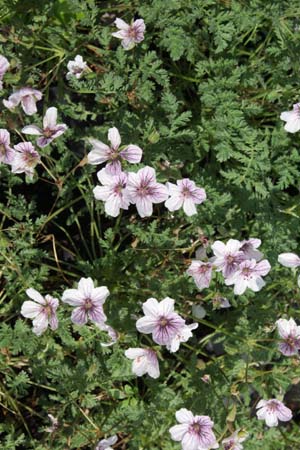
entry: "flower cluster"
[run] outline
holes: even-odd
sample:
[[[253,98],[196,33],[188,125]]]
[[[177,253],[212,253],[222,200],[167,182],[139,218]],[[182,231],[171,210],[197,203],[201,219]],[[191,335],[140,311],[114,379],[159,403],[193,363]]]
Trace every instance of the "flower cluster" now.
[[[121,210],[128,210],[131,204],[135,206],[140,217],[150,217],[153,213],[153,204],[163,203],[171,213],[182,208],[187,217],[197,214],[196,206],[206,201],[206,191],[187,178],[163,184],[157,181],[155,169],[149,166],[143,167],[134,172],[128,170],[128,164],[140,164],[144,151],[134,143],[121,147],[121,137],[117,128],[113,127],[108,130],[109,145],[93,138],[88,140],[92,147],[86,158],[91,165],[107,164],[96,174],[100,184],[93,189],[95,198],[105,203],[105,211],[108,216],[117,217]],[[213,256],[209,258],[203,255],[204,260],[193,260],[186,273],[192,277],[199,289],[209,288],[214,270],[222,274],[226,286],[233,286],[235,295],[242,295],[248,288],[255,292],[260,291],[265,284],[263,277],[269,273],[271,267],[269,262],[258,249],[262,243],[259,239],[252,238],[241,241],[230,238],[226,244],[218,240],[211,245]],[[137,319],[136,328],[140,333],[151,334],[154,342],[173,353],[178,351],[181,343],[187,342],[193,335],[192,331],[198,327],[197,323],[188,324],[174,309],[175,300],[167,297],[159,302],[154,298],[149,298],[143,305],[144,317]],[[117,341],[117,332],[108,325],[103,306],[110,293],[106,286],[95,287],[92,278],[81,278],[76,289],[68,289],[63,292],[61,301],[75,308],[70,316],[73,323],[81,326],[90,321],[110,336],[111,342],[102,345],[110,345]],[[195,415],[185,407],[176,412],[176,418],[179,423],[170,428],[171,439],[181,443],[182,450],[208,450],[220,447],[213,431],[214,422],[207,415]],[[24,302],[20,313],[26,318],[32,319],[34,333],[39,337],[48,329],[56,330],[58,326],[57,310],[60,301],[50,295],[43,296],[32,287],[25,291],[30,300]],[[41,157],[31,142],[22,142],[10,147],[10,133],[5,129],[0,129],[0,162],[10,165],[13,173],[24,173],[32,179],[36,165],[41,162]],[[36,145],[43,149],[67,130],[67,124],[57,122],[57,107],[51,107],[46,110],[42,127],[34,124],[24,126],[21,133],[38,136]],[[132,361],[132,372],[138,376],[148,375],[156,380],[160,375],[157,352],[151,348],[135,348],[125,350],[125,356]],[[287,356],[297,355],[300,348],[300,328],[292,318],[288,320],[280,318],[276,323],[281,340],[279,347],[280,352]],[[257,418],[265,421],[268,427],[277,426],[279,420],[285,422],[292,419],[292,411],[277,399],[260,400],[257,405]],[[29,87],[22,87],[3,101],[4,106],[13,112],[20,103],[24,113],[30,116],[37,112],[37,102],[41,100],[43,95],[40,91]],[[142,19],[135,20],[130,25],[117,17],[115,23],[119,31],[112,34],[121,40],[123,48],[128,51],[144,39],[145,25]],[[68,61],[66,79],[80,79],[89,68],[81,55],[76,55],[75,61]],[[294,133],[300,129],[300,104],[295,104],[293,111],[281,113],[280,118],[286,122],[285,130]],[[230,436],[222,440],[224,450],[242,450],[247,435],[237,430]],[[277,258],[282,265],[294,268],[300,266],[300,258],[292,253],[283,253]],[[118,440],[118,435],[99,441],[95,450],[111,449]],[[0,56],[0,90],[3,77],[9,66],[6,57]],[[230,306],[229,301],[218,296],[215,300],[215,308]],[[49,415],[53,423],[52,432],[58,425],[58,420]],[[208,374],[201,378],[205,382],[211,381]]]
[[[272,267],[267,259],[262,260],[263,254],[257,249],[261,244],[260,239],[251,238],[243,241],[231,239],[225,244],[220,241],[215,241],[211,246],[214,256],[210,258],[207,262],[197,260],[193,261],[187,270],[187,274],[192,276],[198,288],[203,289],[209,287],[214,269],[218,272],[221,272],[225,280],[226,285],[234,285],[234,294],[241,295],[249,288],[255,292],[259,291],[265,284],[262,277],[267,275]]]
[[[174,300],[168,297],[164,298],[160,303],[154,298],[149,298],[143,305],[144,317],[137,320],[136,327],[139,332],[147,334],[152,334],[153,341],[160,345],[165,346],[171,352],[175,352],[179,349],[180,343],[185,342],[192,336],[192,331],[199,326],[195,323],[187,325],[184,320],[180,315],[174,311]],[[124,353],[127,357],[134,360],[132,368],[133,373],[140,376],[146,373],[153,378],[159,377],[159,368],[156,353],[152,349],[130,348]]]
[[[107,318],[103,310],[103,305],[106,299],[110,295],[107,286],[95,287],[91,278],[81,278],[76,289],[69,289],[65,290],[62,296],[62,302],[63,302],[75,307],[70,318],[74,324],[83,325],[89,320],[97,325],[102,331],[107,331],[111,339],[110,345],[114,343],[117,339],[117,334],[106,322]],[[56,311],[60,302],[49,295],[43,297],[39,292],[31,288],[26,290],[27,295],[34,301],[25,301],[22,306],[21,313],[24,317],[29,318],[33,320],[33,332],[39,336],[46,331],[49,325],[52,330],[56,330],[58,326],[58,320]],[[102,344],[105,346],[108,344]]]
[[[41,162],[41,156],[35,149],[31,142],[24,141],[17,144],[12,147],[10,145],[10,134],[8,130],[4,129],[0,129],[0,162],[11,166],[12,173],[25,173],[29,178],[33,178],[35,166]],[[37,145],[42,148],[50,144],[56,138],[65,132],[68,127],[64,124],[57,124],[57,107],[50,107],[47,110],[43,120],[43,130],[35,125],[31,125],[23,127],[22,132],[25,134],[42,136],[37,139]],[[34,115],[37,111],[36,102],[42,99],[42,93],[34,88],[24,87],[10,95],[9,100],[3,100],[4,106],[13,111],[20,103],[26,115]],[[6,71],[2,67],[9,67],[5,62],[6,58],[0,56],[0,79]]]
[[[128,210],[130,203],[136,206],[138,213],[142,218],[151,216],[153,212],[153,204],[157,204],[165,201],[165,206],[171,211],[175,211],[183,207],[184,212],[189,216],[197,213],[195,205],[203,202],[206,198],[205,190],[196,186],[194,182],[188,179],[178,180],[176,185],[169,183],[165,185],[156,181],[156,174],[153,168],[146,166],[136,172],[122,172],[122,163],[126,161],[132,164],[139,163],[141,160],[143,152],[141,148],[136,145],[131,144],[121,149],[121,138],[118,129],[114,127],[109,129],[108,136],[109,145],[95,139],[88,139],[93,148],[88,155],[88,163],[95,165],[106,163],[106,167],[98,172],[97,176],[101,185],[95,187],[93,191],[96,199],[105,202],[105,210],[108,215],[115,217],[119,215],[121,209]]]

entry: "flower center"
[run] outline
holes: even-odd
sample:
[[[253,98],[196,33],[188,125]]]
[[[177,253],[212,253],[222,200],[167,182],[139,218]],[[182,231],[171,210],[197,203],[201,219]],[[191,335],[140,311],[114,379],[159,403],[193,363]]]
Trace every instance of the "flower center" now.
[[[252,270],[248,267],[246,267],[242,269],[242,273],[245,277],[250,278],[251,278],[252,272]]]
[[[228,264],[231,264],[235,262],[235,257],[229,254],[230,255],[227,255],[226,259]]]
[[[201,432],[201,425],[197,422],[193,422],[195,423],[191,424],[190,428],[190,432],[194,433],[199,435]]]
[[[162,316],[161,318],[160,316],[159,323],[161,327],[165,327],[169,324],[169,320],[166,317]]]
[[[232,440],[228,441],[230,442],[225,443],[224,448],[224,450],[232,450],[234,448],[235,442]]]
[[[93,306],[92,300],[90,298],[86,298],[88,299],[85,299],[85,303],[84,307],[86,310],[90,310]]]
[[[43,308],[43,312],[47,314],[48,317],[51,316],[52,312],[52,309],[50,305],[49,304],[47,305]]]
[[[47,128],[43,131],[43,135],[47,138],[51,137],[53,133],[53,131],[51,129]]]
[[[142,196],[148,195],[149,194],[148,187],[144,185],[142,185],[137,189],[137,193],[141,195]]]
[[[200,274],[204,274],[209,270],[209,266],[207,265],[203,265],[198,268],[198,273]]]
[[[190,190],[186,187],[184,187],[182,191],[183,196],[187,198],[191,197],[191,195]]]
[[[269,402],[267,406],[268,410],[272,412],[277,411],[278,407],[277,403],[273,401],[272,401],[270,402]]]
[[[128,37],[133,38],[137,37],[136,36],[136,32],[135,28],[131,26],[128,32]]]
[[[114,190],[114,193],[119,194],[120,194],[125,187],[125,184],[120,182],[120,183],[115,186],[113,190]]]
[[[290,336],[286,339],[285,340],[286,342],[289,346],[294,347],[295,345],[295,339],[292,337]]]
[[[24,157],[26,163],[28,167],[30,167],[35,166],[37,158],[36,157],[36,156],[30,153],[26,153]]]

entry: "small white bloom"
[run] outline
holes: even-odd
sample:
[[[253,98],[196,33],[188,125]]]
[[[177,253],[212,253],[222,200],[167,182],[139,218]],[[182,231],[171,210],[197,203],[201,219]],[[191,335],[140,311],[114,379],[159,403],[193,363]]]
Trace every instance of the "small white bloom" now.
[[[289,268],[294,268],[300,266],[300,259],[296,254],[292,253],[283,253],[278,256],[278,262],[282,265]]]
[[[121,44],[125,50],[129,50],[133,48],[136,44],[141,42],[144,38],[144,34],[146,27],[143,19],[138,19],[132,22],[131,25],[127,24],[126,22],[119,18],[115,19],[115,24],[119,30],[119,31],[112,33],[112,36],[116,37],[122,40]]]
[[[75,77],[78,79],[82,76],[84,72],[87,68],[87,64],[83,59],[81,55],[76,55],[75,59],[68,62],[67,66],[68,70],[66,77],[68,79]]]
[[[273,427],[278,425],[278,420],[283,421],[290,421],[292,418],[292,411],[288,408],[280,401],[276,399],[271,399],[269,400],[260,400],[256,407],[258,409],[257,414],[257,418],[260,420],[265,420],[267,426]]]
[[[155,379],[160,376],[159,366],[157,357],[156,352],[151,349],[135,348],[130,348],[125,351],[125,357],[133,360],[132,368],[132,372],[138,376],[141,376],[147,373],[151,377]]]
[[[174,441],[181,442],[182,450],[204,450],[215,449],[219,447],[212,429],[214,424],[211,420],[209,416],[200,416],[198,415],[194,416],[191,411],[190,411],[185,408],[182,408],[176,412],[176,418],[179,424],[172,427],[169,430],[171,437]]]
[[[114,449],[110,446],[113,445],[118,441],[118,439],[117,435],[114,435],[106,439],[101,439],[103,440],[99,441],[95,449],[96,450],[112,450]]]
[[[284,319],[280,319],[276,321],[278,332],[282,340],[279,344],[278,347],[281,353],[287,356],[297,355],[300,348],[300,328],[292,317],[288,320]]]
[[[169,192],[170,198],[167,199],[165,203],[166,208],[170,211],[174,211],[178,210],[182,208],[187,216],[191,216],[197,214],[196,205],[201,203],[206,200],[206,193],[204,189],[196,186],[194,181],[187,178],[181,180],[177,180],[177,184],[169,183],[171,182],[166,183],[166,188],[167,186]]]
[[[36,165],[40,163],[40,155],[35,149],[31,142],[21,142],[13,147],[15,151],[13,159],[11,163],[11,167],[12,173],[25,173],[29,178],[33,178],[34,173],[34,169]]]
[[[242,432],[241,433],[239,429],[232,434],[232,435],[227,438],[222,440],[222,442],[224,450],[243,450],[244,446],[240,444],[243,442],[247,439],[248,435],[248,433]]]
[[[37,111],[36,102],[41,100],[43,95],[41,92],[35,89],[25,87],[18,90],[9,96],[8,100],[2,100],[5,107],[13,111],[17,105],[18,106],[20,102],[24,112],[28,115],[34,115]]]
[[[281,113],[280,118],[282,120],[286,122],[284,128],[287,132],[294,133],[300,130],[300,103],[298,103],[293,105],[293,109],[292,111],[288,111]]]
[[[31,125],[25,126],[22,130],[23,134],[36,135],[42,136],[37,139],[37,145],[42,148],[48,145],[55,139],[64,133],[68,128],[66,124],[57,124],[57,107],[51,107],[47,109],[47,110],[43,119],[43,129],[42,129],[35,125]]]
[[[268,260],[263,260],[258,262],[254,259],[251,260],[246,260],[241,262],[237,270],[230,276],[225,280],[225,285],[234,285],[234,293],[237,295],[242,295],[246,291],[247,287],[257,293],[265,285],[265,281],[261,277],[267,275],[271,268],[270,264]]]
[[[51,297],[53,296],[47,295],[44,297],[37,291],[32,288],[26,289],[26,294],[34,301],[25,301],[22,306],[21,311],[22,315],[27,318],[32,319],[33,327],[33,332],[38,336],[45,332],[49,325],[52,330],[56,330],[58,326],[58,322],[57,318],[56,313],[59,303],[58,299]]]
[[[233,239],[229,239],[226,244],[220,241],[215,241],[211,247],[213,251],[215,256],[210,259],[213,265],[217,267],[216,271],[222,271],[223,276],[226,278],[232,276],[234,272],[238,269],[239,264],[245,259],[245,255],[243,251],[240,250],[242,244],[240,241]]]
[[[101,200],[105,202],[105,210],[106,214],[113,217],[117,217],[119,214],[121,209],[127,210],[129,206],[130,202],[129,194],[126,188],[126,184],[128,178],[126,174],[122,172],[120,172],[115,175],[113,175],[104,168],[97,173],[98,179],[102,185],[100,186],[96,186],[93,190],[94,195],[97,200]]]

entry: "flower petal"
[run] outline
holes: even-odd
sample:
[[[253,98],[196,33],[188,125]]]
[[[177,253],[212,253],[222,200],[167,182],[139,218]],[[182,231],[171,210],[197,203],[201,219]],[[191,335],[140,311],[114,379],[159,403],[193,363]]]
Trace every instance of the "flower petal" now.
[[[39,292],[32,288],[30,288],[26,290],[26,294],[33,300],[40,304],[45,305],[46,303],[44,298]]]
[[[120,156],[124,159],[131,163],[139,163],[141,160],[143,152],[141,148],[135,145],[130,144],[124,149],[120,152]]]
[[[84,307],[78,307],[74,309],[71,316],[71,321],[72,319],[73,323],[80,325],[84,325],[87,321],[87,316],[86,311]]]
[[[55,128],[57,123],[57,108],[55,107],[51,107],[49,108],[48,108],[43,119],[43,128],[45,129],[49,129],[51,130]]]
[[[38,126],[34,125],[27,125],[29,126],[25,126],[21,131],[22,133],[32,135],[42,135],[43,133],[43,132]]]
[[[111,143],[112,148],[116,151],[119,147],[121,143],[121,138],[118,129],[115,127],[108,129],[108,139]]]
[[[24,317],[32,319],[36,317],[39,313],[40,314],[43,309],[43,306],[40,305],[35,302],[29,301],[25,301],[22,305],[21,309],[21,313]]]
[[[178,422],[181,423],[185,423],[189,424],[193,423],[194,419],[194,416],[191,411],[190,411],[185,408],[181,408],[181,409],[177,411],[175,415]]]

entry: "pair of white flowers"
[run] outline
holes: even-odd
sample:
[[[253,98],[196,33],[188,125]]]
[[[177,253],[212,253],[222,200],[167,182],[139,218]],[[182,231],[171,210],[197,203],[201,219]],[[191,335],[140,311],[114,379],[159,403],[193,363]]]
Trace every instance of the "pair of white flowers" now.
[[[198,288],[201,289],[209,287],[211,281],[213,269],[221,273],[224,277],[226,286],[234,285],[234,293],[241,296],[248,288],[256,292],[260,290],[265,284],[265,282],[262,277],[268,274],[271,268],[270,264],[268,260],[262,260],[263,255],[258,249],[261,244],[261,239],[252,238],[241,241],[234,239],[229,239],[226,244],[220,241],[215,241],[211,246],[214,256],[205,261],[193,260],[186,273],[192,276]],[[206,249],[205,252],[202,251],[202,257],[206,256]]]
[[[175,301],[167,296],[166,298],[159,302],[154,298],[149,298],[143,305],[144,317],[137,320],[136,327],[139,332],[147,334],[152,334],[153,341],[158,344],[166,347],[172,353],[178,351],[181,343],[186,342],[192,337],[192,331],[198,327],[197,323],[187,325],[185,321],[179,314],[174,311],[174,307]],[[147,373],[151,378],[158,378],[160,374],[158,360],[156,352],[152,349],[138,348],[130,348],[124,352],[126,357],[133,360],[132,368],[132,372],[138,376],[141,376]]]
[[[10,133],[5,129],[0,129],[0,162],[11,165],[12,173],[25,173],[29,178],[33,177],[35,168],[41,161],[40,154],[35,149],[31,142],[22,142],[17,144],[12,148],[10,144]],[[31,125],[25,126],[22,130],[23,134],[36,135],[40,137],[37,140],[37,145],[41,148],[45,147],[51,143],[55,139],[62,135],[67,130],[67,125],[63,124],[57,124],[57,107],[50,107],[47,110],[43,119],[43,128],[39,128],[37,125]]]
[[[169,431],[173,440],[181,443],[182,450],[207,450],[220,448],[212,429],[214,424],[209,416],[192,415],[193,413],[185,408],[176,411],[176,418],[179,424],[171,427]],[[292,413],[290,409],[285,406],[282,402],[276,399],[260,400],[256,406],[257,412],[257,418],[260,420],[265,420],[267,426],[272,427],[277,426],[279,421],[286,422],[292,420]],[[243,450],[242,444],[248,437],[247,433],[237,430],[230,436],[222,440],[223,450]]]
[[[113,344],[117,339],[117,334],[106,322],[107,318],[103,310],[103,306],[109,294],[107,286],[95,287],[92,278],[81,278],[76,289],[69,289],[65,290],[62,296],[62,302],[66,303],[74,307],[71,317],[72,323],[79,325],[85,325],[89,320],[102,330],[107,332],[112,341],[108,344],[101,344],[104,346]],[[33,332],[38,336],[44,333],[49,326],[52,330],[56,330],[58,326],[57,309],[59,305],[59,300],[49,295],[43,297],[36,289],[30,288],[25,291],[31,300],[23,303],[21,310],[21,314],[27,318],[32,319],[33,323]]]

